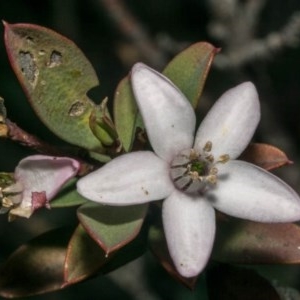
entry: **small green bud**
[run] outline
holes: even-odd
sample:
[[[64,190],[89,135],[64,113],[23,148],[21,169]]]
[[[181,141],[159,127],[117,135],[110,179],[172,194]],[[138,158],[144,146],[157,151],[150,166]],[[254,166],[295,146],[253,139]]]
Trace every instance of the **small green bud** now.
[[[116,130],[108,111],[107,106],[107,98],[105,98],[100,105],[95,108],[92,112],[90,116],[90,127],[93,133],[103,145],[107,147],[111,146],[117,141],[118,137]]]

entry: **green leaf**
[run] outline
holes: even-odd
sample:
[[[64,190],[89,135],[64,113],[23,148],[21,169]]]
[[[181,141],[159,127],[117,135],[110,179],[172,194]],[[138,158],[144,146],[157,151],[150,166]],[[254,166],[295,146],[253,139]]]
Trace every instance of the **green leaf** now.
[[[255,264],[294,264],[300,262],[300,253],[299,249],[300,241],[300,226],[293,224],[267,224],[238,220],[231,218],[227,218],[218,221],[217,232],[212,258],[220,262],[232,263]]]
[[[174,82],[195,108],[197,105],[203,89],[207,75],[214,57],[218,50],[210,44],[203,42],[194,44],[176,56],[167,66],[162,73]],[[134,97],[130,83],[130,79],[127,75],[119,84],[116,90],[114,100],[114,119],[116,128],[125,151],[128,152],[131,148],[135,135],[136,128],[139,126],[143,129],[143,126],[138,117],[138,109]]]
[[[109,259],[105,256],[105,253],[93,239],[89,236],[80,224],[75,231],[69,243],[67,252],[66,256],[64,276],[64,287],[75,283],[83,280],[91,276],[97,272],[101,267],[103,265],[108,262]]]
[[[111,260],[101,268],[101,273],[104,274],[108,273],[115,270],[131,261],[136,259],[142,255],[148,250],[147,246],[147,230],[144,225],[137,236],[137,237],[121,248],[119,249],[110,256]]]
[[[64,281],[63,278],[64,264],[68,242],[71,236],[72,229],[61,228],[46,233],[34,239],[28,243],[22,246],[12,254],[0,269],[0,295],[7,298],[24,297],[32,295],[40,294],[61,289],[61,287]]]
[[[147,211],[148,206],[147,204],[122,207],[109,206],[97,204],[92,202],[89,202],[78,208],[78,217],[81,223],[90,236],[100,245],[107,255],[112,252],[124,246],[136,237],[140,230]]]
[[[18,78],[34,110],[47,127],[64,140],[72,144],[97,152],[103,152],[102,145],[93,134],[89,126],[89,117],[95,105],[85,94],[92,88],[98,85],[98,80],[95,72],[90,63],[81,51],[73,42],[51,30],[40,26],[29,24],[10,24],[4,23],[5,29],[5,43],[7,51],[12,67]]]
[[[137,115],[138,115],[138,109],[134,97],[128,76],[127,76],[119,83],[115,92],[114,101],[114,118],[116,129],[118,133],[119,137],[125,151],[128,152],[131,148],[135,135]]]
[[[60,191],[58,195],[49,203],[51,208],[57,208],[74,206],[83,204],[88,201],[78,193],[77,194],[76,185],[77,179],[73,178],[67,183],[66,183]]]
[[[214,57],[219,50],[207,42],[199,42],[192,45],[177,55],[167,66],[162,73],[169,78],[183,93],[191,103],[194,108],[196,108],[204,86],[208,72],[211,66]]]

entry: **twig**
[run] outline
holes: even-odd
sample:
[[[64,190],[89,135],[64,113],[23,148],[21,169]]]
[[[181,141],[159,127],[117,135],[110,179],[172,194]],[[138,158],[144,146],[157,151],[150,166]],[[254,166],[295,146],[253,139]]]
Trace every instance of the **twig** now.
[[[274,32],[269,34],[263,39],[255,39],[248,43],[240,47],[231,50],[217,56],[214,62],[214,66],[220,69],[236,68],[241,66],[249,62],[256,60],[261,60],[270,57],[274,53],[287,47],[294,47],[299,44],[300,26],[300,12],[295,12],[291,17],[287,24],[278,32]]]
[[[249,0],[242,2],[234,0],[208,0],[208,4],[212,15],[212,20],[208,26],[208,30],[212,37],[221,41],[223,50],[214,60],[214,67],[221,69],[226,69],[239,68],[248,63],[257,60],[268,59],[274,53],[287,47],[293,47],[298,46],[299,42],[300,28],[300,12],[295,12],[290,18],[282,29],[276,32],[272,32],[262,39],[255,38],[255,32],[260,13],[265,4],[266,0]]]
[[[43,141],[35,136],[28,133],[22,129],[16,124],[7,119],[6,118],[5,123],[8,129],[6,137],[10,139],[38,152],[46,155],[55,156],[61,156],[72,157],[80,162],[81,165],[80,170],[78,175],[82,176],[85,175],[94,169],[94,166],[86,162],[79,158],[80,154],[80,149],[74,147],[70,147],[66,150],[53,146]]]
[[[145,62],[158,69],[161,69],[166,63],[166,58],[164,55],[156,46],[151,40],[147,33],[143,27],[129,11],[121,0],[96,0],[107,12],[111,20],[120,32],[130,41],[134,44],[140,55],[145,61]]]

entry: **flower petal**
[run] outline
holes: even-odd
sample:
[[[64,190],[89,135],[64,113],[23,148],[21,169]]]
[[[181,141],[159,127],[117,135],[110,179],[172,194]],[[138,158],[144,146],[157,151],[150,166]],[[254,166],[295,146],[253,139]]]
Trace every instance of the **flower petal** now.
[[[215,233],[215,213],[213,207],[205,199],[199,198],[193,198],[176,190],[163,202],[163,224],[169,251],[175,265],[179,273],[185,277],[193,277],[198,275],[205,267],[209,258],[212,249]]]
[[[57,193],[64,184],[70,179],[76,175],[79,169],[80,165],[76,160],[66,157],[56,157],[40,155],[33,155],[21,160],[15,170],[15,177],[17,181],[23,185],[22,201],[20,205],[10,211],[11,214],[25,217],[29,217],[33,212],[35,210],[47,204]]]
[[[256,89],[254,85],[250,82],[246,82],[231,89],[224,93],[214,105],[208,113],[201,124],[197,132],[194,147],[198,150],[202,150],[208,140],[212,142],[212,154],[217,158],[221,155],[228,154],[232,160],[239,156],[249,143],[254,133],[260,119],[260,106]]]
[[[142,203],[165,198],[171,193],[174,188],[173,184],[169,178],[168,167],[167,163],[150,151],[142,151],[125,154],[114,159],[101,168],[80,179],[77,183],[77,189],[80,194],[90,200],[104,204],[117,205],[129,205]]]
[[[236,160],[227,162],[223,165],[218,166],[219,171],[218,175],[219,179],[216,188],[212,192],[210,201],[215,208],[229,215],[258,222],[291,222],[300,220],[300,198],[293,189],[276,176],[254,165],[246,162]]]
[[[138,63],[133,66],[131,80],[135,97],[146,128],[150,142],[156,154],[162,158],[170,162],[171,158],[184,149],[191,148],[194,137],[195,123],[196,121],[194,112],[192,107],[188,101],[178,88],[168,79],[164,76],[143,64]]]

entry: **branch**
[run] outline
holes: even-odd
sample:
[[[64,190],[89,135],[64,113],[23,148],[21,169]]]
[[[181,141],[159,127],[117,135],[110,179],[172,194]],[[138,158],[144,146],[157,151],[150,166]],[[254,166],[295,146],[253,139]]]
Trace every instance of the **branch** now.
[[[166,64],[166,58],[163,54],[156,46],[151,40],[147,33],[143,27],[124,5],[124,1],[116,0],[98,0],[97,2],[105,9],[107,13],[111,20],[122,35],[133,43],[142,58],[153,67],[160,69]]]

